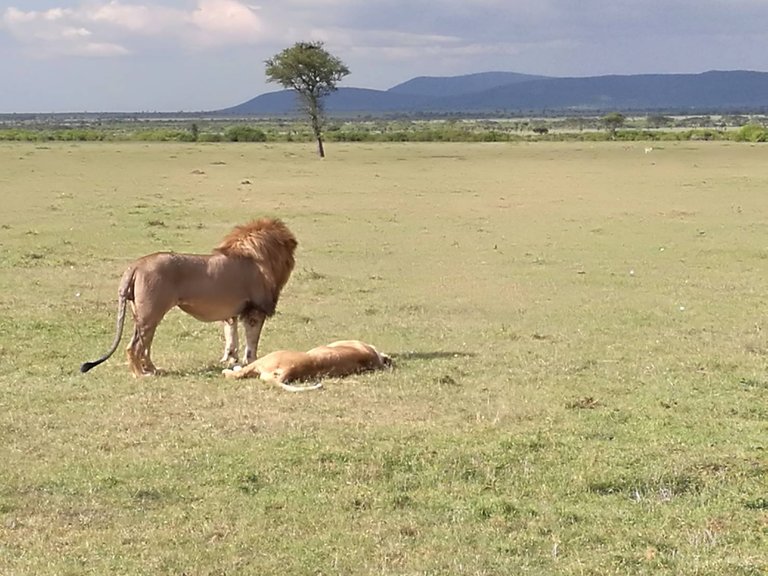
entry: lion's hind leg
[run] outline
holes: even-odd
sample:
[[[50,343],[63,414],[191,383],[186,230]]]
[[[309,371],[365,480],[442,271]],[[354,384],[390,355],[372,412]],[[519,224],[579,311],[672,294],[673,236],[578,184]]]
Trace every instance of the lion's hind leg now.
[[[133,374],[137,377],[142,376],[154,375],[157,370],[151,359],[150,354],[151,346],[156,327],[155,326],[142,328],[139,324],[136,324],[133,335],[126,351]]]
[[[145,375],[144,369],[142,361],[143,357],[143,350],[140,344],[140,337],[137,329],[134,329],[133,335],[126,349],[126,353],[132,373],[135,377],[139,377]]]

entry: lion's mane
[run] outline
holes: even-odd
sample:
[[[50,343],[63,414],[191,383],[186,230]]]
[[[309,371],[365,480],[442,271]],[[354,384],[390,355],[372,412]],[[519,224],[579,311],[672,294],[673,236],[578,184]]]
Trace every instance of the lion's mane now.
[[[280,219],[274,219],[262,218],[243,225],[236,226],[222,241],[214,250],[230,258],[248,258],[256,262],[278,291],[285,285],[295,265],[294,252],[298,244],[294,235]]]

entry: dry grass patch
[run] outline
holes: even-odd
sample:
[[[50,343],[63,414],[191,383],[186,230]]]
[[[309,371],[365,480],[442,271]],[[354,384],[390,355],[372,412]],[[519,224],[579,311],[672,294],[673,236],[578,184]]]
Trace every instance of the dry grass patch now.
[[[4,144],[0,144],[4,202],[0,222],[0,574],[420,574],[582,573],[758,574],[766,570],[766,401],[764,306],[768,177],[762,147],[722,143],[673,144],[646,156],[642,148],[608,143],[335,145],[323,163],[301,145],[181,144]],[[298,237],[297,268],[263,334],[260,350],[305,349],[341,338],[361,338],[395,357],[395,370],[327,382],[322,392],[292,395],[254,381],[228,382],[219,374],[220,329],[172,311],[159,328],[152,355],[166,377],[134,380],[120,355],[82,377],[78,364],[105,348],[113,334],[117,279],[135,256],[159,250],[208,252],[234,224],[261,215],[282,217]]]

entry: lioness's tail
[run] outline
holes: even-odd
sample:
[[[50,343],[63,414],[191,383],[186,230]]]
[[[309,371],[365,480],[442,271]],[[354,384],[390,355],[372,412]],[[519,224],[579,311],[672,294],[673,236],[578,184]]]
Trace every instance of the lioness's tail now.
[[[81,373],[85,373],[107,360],[116,350],[121,339],[124,325],[126,306],[127,300],[133,300],[133,290],[135,273],[135,269],[133,266],[125,272],[122,278],[118,293],[118,309],[116,325],[116,333],[115,338],[108,352],[103,356],[97,360],[83,363],[80,368]]]
[[[323,388],[323,384],[320,382],[310,385],[305,386],[301,386],[293,385],[282,382],[277,382],[278,385],[285,390],[291,392],[303,392],[315,390]]]

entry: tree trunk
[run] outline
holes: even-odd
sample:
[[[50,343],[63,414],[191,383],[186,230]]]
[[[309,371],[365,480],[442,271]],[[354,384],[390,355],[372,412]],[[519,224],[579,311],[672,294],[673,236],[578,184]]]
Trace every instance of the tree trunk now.
[[[322,137],[322,132],[321,123],[319,117],[315,114],[313,114],[311,121],[314,134],[317,141],[318,147],[318,152],[320,157],[324,159],[325,155]]]
[[[309,111],[311,126],[318,144],[318,152],[320,157],[324,159],[325,154],[322,137],[322,123],[321,112],[318,100],[315,98],[310,101],[309,106]]]

